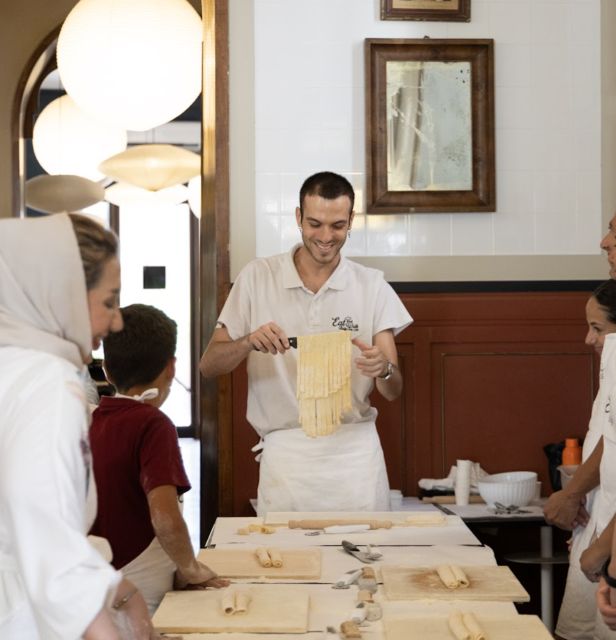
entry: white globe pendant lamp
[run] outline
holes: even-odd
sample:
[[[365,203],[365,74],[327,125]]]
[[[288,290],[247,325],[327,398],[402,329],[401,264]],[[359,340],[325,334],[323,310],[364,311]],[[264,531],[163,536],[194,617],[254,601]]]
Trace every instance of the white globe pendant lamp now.
[[[188,187],[188,202],[191,210],[197,218],[201,219],[201,175],[197,175],[189,180],[187,187]]]
[[[106,176],[97,169],[100,162],[111,155],[119,153],[127,148],[127,134],[125,129],[99,122],[78,108],[70,96],[64,95],[54,100],[43,109],[35,122],[33,132],[33,150],[38,161],[48,174],[77,175],[97,182]]]
[[[202,42],[202,26],[200,16],[186,0],[80,0],[68,15],[61,29],[57,46],[57,60],[60,77],[67,92],[83,110],[103,121],[109,122],[130,130],[144,131],[173,120],[194,102],[201,90]]]

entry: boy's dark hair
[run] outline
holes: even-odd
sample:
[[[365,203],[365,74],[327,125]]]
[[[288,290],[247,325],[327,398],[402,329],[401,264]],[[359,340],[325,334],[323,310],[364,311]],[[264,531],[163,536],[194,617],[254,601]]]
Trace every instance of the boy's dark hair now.
[[[147,384],[156,379],[175,354],[177,337],[177,324],[160,310],[150,305],[134,304],[121,309],[124,325],[121,331],[109,334],[103,341],[104,351],[104,365],[112,383],[121,394],[134,386]]]
[[[341,196],[347,196],[350,201],[350,205],[349,216],[353,209],[355,194],[352,186],[346,178],[333,172],[326,171],[314,174],[305,180],[300,190],[299,201],[300,199],[300,216],[303,220],[303,206],[305,197],[311,195],[317,195],[329,200],[333,200]]]
[[[608,321],[612,323],[616,323],[616,280],[609,280],[604,282],[596,288],[592,295],[597,301],[601,307],[605,309]]]

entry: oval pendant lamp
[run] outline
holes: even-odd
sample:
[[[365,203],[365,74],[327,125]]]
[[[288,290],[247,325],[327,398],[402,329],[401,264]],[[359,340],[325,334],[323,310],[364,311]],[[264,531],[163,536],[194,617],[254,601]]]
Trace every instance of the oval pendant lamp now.
[[[57,51],[58,70],[64,87],[80,108],[102,121],[112,123],[130,130],[144,131],[173,120],[194,102],[201,90],[202,40],[202,24],[199,15],[186,0],[80,0],[71,11],[63,24],[58,38]]]
[[[134,146],[103,161],[98,167],[101,172],[117,181],[131,184],[144,189],[155,191],[187,182],[191,178],[200,173],[200,155],[182,148],[166,144],[147,144]]]
[[[79,211],[104,199],[105,194],[104,190],[100,184],[77,175],[39,175],[28,180],[25,184],[25,202],[28,207],[47,213],[53,213]]]
[[[126,149],[127,141],[126,130],[97,121],[80,109],[68,94],[54,100],[43,109],[34,124],[32,144],[35,156],[45,171],[50,174],[75,175],[97,181],[105,177],[98,169],[100,162],[111,155],[119,153]]]
[[[120,207],[127,206],[151,206],[174,205],[179,204],[186,201],[188,197],[188,190],[186,186],[182,185],[176,185],[162,189],[158,191],[151,191],[125,183],[118,182],[105,189],[105,200]]]

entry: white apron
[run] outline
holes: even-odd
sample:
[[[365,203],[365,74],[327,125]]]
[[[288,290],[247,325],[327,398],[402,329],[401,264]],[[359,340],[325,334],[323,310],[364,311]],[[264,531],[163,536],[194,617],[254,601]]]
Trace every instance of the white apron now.
[[[586,506],[591,518],[586,527],[578,527],[574,530],[566,585],[556,629],[558,635],[569,640],[589,640],[593,638],[596,622],[596,612],[595,593],[597,584],[589,581],[580,569],[580,555],[593,541],[605,517],[601,514],[606,510],[605,501],[600,495],[601,487],[588,493]],[[584,443],[582,457],[584,461],[589,457],[609,423],[610,396],[614,377],[613,368],[607,364],[614,349],[614,339],[606,340],[601,362],[600,387],[594,402],[588,430]],[[601,486],[605,482],[602,476]]]
[[[307,437],[301,428],[274,431],[265,435],[260,464],[257,513],[261,516],[274,511],[384,511],[390,510],[389,497],[389,486],[383,453],[374,421],[341,425],[333,435],[316,438]]]
[[[176,566],[160,545],[158,540],[155,536],[149,546],[139,555],[121,569],[123,576],[132,582],[142,593],[151,616],[153,615],[165,594],[173,589],[174,574]]]

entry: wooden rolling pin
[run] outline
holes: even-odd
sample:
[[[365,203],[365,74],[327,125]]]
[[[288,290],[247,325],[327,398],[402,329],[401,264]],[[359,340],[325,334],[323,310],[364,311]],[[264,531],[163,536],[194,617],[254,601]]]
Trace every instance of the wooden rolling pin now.
[[[388,529],[392,527],[393,523],[389,520],[350,519],[320,519],[318,520],[290,520],[287,526],[291,529],[322,529],[326,527],[337,526],[367,524],[373,529],[383,528]]]

